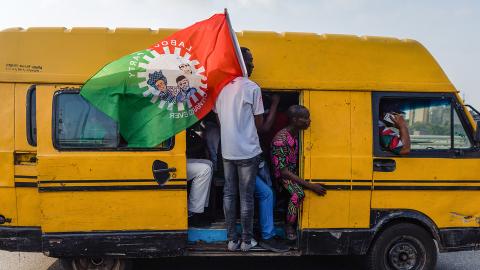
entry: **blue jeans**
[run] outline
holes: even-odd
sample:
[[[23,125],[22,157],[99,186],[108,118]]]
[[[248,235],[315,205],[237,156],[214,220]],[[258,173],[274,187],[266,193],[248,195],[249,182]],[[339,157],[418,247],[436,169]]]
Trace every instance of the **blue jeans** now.
[[[262,238],[263,240],[269,239],[275,236],[275,232],[273,214],[273,209],[275,201],[275,196],[273,191],[271,187],[258,175],[255,182],[255,198],[257,198],[259,202],[259,220]]]
[[[235,228],[236,222],[237,197],[240,195],[240,214],[242,229],[242,241],[250,241],[253,236],[254,195],[255,187],[255,180],[258,170],[258,166],[260,162],[260,155],[249,159],[237,160],[231,160],[223,159],[225,180],[224,191],[224,211],[227,229],[227,237],[229,241],[238,239]]]

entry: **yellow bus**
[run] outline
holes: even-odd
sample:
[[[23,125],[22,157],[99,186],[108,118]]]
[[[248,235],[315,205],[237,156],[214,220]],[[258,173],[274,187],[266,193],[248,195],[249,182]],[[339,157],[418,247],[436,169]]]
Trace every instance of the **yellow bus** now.
[[[474,250],[480,243],[480,155],[475,123],[454,86],[428,51],[417,41],[378,37],[301,33],[239,32],[238,38],[241,45],[250,48],[255,58],[255,71],[252,78],[267,92],[279,94],[284,105],[301,104],[310,109],[312,124],[301,136],[300,175],[309,182],[325,184],[329,194],[321,198],[307,190],[298,223],[298,238],[289,252],[278,254],[256,248],[243,255],[366,255],[370,269],[433,269],[438,251]],[[146,47],[176,31],[172,29],[41,28],[17,29],[0,31],[0,118],[2,125],[0,137],[0,249],[12,251],[32,251],[59,258],[69,267],[87,270],[89,265],[126,269],[129,258],[179,256],[236,255],[226,252],[226,234],[221,211],[222,181],[218,177],[212,181],[211,212],[216,221],[211,227],[189,229],[187,221],[186,136],[184,131],[155,149],[130,149],[120,142],[117,128],[78,95],[80,86],[105,64],[122,56]],[[411,153],[401,157],[381,148],[379,134],[379,109],[385,101],[403,105],[412,140]],[[151,170],[156,159],[172,169],[164,186],[158,186]],[[75,135],[77,126],[87,127],[91,134],[80,136]],[[115,140],[105,140],[101,133],[117,136]],[[276,223],[281,234],[281,216]]]

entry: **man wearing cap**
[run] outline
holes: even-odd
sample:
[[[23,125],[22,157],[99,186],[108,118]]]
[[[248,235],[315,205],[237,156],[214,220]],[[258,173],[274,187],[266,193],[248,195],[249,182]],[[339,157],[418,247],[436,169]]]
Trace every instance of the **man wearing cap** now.
[[[397,104],[384,102],[380,107],[380,119],[378,124],[379,128],[380,142],[382,149],[386,150],[398,155],[406,155],[410,153],[411,145],[410,137],[408,127],[406,122],[403,116],[404,112],[402,112]],[[396,132],[393,128],[398,129],[399,133]]]

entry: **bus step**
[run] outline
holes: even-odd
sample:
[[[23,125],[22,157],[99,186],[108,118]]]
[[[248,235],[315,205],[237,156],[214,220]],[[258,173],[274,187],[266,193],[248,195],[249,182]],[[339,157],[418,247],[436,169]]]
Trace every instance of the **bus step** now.
[[[235,252],[227,251],[226,247],[226,243],[206,244],[208,243],[199,243],[187,246],[187,256],[268,256],[301,256],[301,251],[293,249],[287,252],[282,253],[278,253],[269,251],[257,246],[253,248],[248,252],[236,251]]]

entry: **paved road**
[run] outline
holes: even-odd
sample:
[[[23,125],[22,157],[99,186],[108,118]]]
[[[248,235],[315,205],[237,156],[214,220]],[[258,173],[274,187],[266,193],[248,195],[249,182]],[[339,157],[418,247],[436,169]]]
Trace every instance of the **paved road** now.
[[[50,266],[55,263],[56,260],[45,256],[41,253],[24,253],[12,252],[0,251],[0,270],[44,270],[49,269]],[[61,270],[59,269],[50,269],[53,270]]]
[[[248,270],[267,269],[287,269],[344,270],[360,270],[361,258],[352,256],[320,256],[318,257],[290,258],[283,258],[279,257],[271,258],[248,258]],[[138,260],[134,262],[135,269],[173,269],[177,270],[206,269],[212,270],[219,269],[227,269],[236,266],[245,266],[245,257],[223,258],[211,258],[178,258],[158,260]],[[62,270],[58,262],[54,259],[46,257],[41,254],[23,253],[13,253],[0,251],[0,270]],[[437,270],[480,270],[480,252],[461,252],[441,254],[438,261]]]

